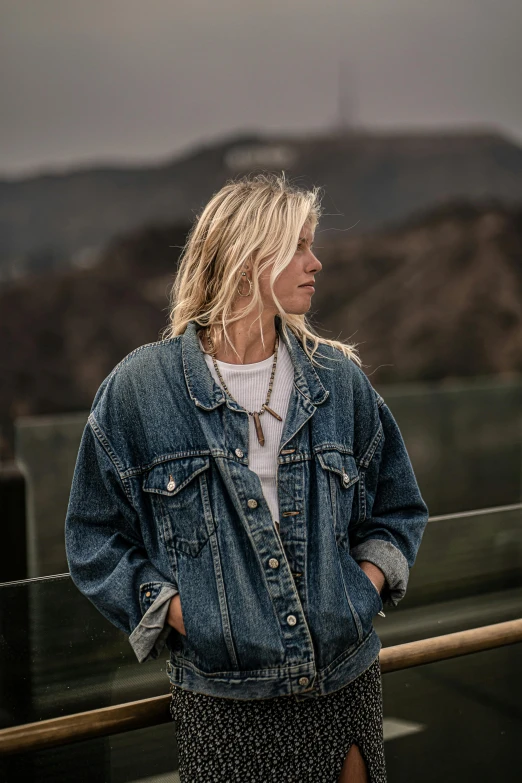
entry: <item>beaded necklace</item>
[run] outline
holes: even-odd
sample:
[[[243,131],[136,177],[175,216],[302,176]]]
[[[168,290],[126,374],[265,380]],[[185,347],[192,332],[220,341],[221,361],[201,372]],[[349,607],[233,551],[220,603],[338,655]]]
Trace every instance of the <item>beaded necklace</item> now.
[[[265,446],[265,439],[261,424],[260,417],[265,411],[269,412],[277,420],[282,421],[282,417],[277,414],[274,410],[270,408],[268,404],[271,396],[277,361],[279,341],[279,334],[276,335],[274,361],[273,362],[266,401],[262,406],[261,410],[257,411],[247,411],[248,414],[253,417],[258,440],[261,446]],[[238,404],[228,389],[221,374],[214,355],[215,349],[209,330],[207,328],[206,333],[211,352],[212,360],[218,376],[222,384],[225,391],[232,400]]]

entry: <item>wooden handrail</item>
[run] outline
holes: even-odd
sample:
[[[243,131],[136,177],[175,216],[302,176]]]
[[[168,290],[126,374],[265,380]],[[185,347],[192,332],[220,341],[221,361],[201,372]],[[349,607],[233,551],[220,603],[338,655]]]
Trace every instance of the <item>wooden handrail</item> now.
[[[382,673],[386,673],[400,670],[496,648],[516,643],[522,641],[522,619],[518,619],[439,636],[382,649],[380,653],[381,669]]]
[[[171,696],[167,694],[160,696],[84,712],[0,730],[0,755],[16,754],[61,746],[83,740],[111,735],[170,722],[169,704]],[[522,641],[522,619],[509,621],[381,649],[380,654],[381,670],[383,674],[512,644]]]

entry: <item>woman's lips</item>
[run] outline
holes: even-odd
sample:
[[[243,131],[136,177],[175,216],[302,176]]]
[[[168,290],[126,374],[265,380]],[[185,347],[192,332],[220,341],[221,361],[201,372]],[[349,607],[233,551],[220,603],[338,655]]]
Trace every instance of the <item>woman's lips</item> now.
[[[309,290],[307,291],[315,292],[315,287],[311,285],[302,285],[304,286],[299,286],[302,287],[304,289]]]

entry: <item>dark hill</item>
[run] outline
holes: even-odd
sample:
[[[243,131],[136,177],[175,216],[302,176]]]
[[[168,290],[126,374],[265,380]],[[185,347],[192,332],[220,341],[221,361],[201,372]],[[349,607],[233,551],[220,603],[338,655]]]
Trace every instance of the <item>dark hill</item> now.
[[[353,237],[330,243],[320,255],[323,266],[314,303],[317,327],[327,336],[357,342],[367,373],[379,382],[402,382],[522,372],[522,210],[508,210],[497,204],[482,207],[459,204],[449,205],[410,221],[403,227],[371,237]]]
[[[374,236],[346,236],[327,244],[320,233],[316,239],[317,253],[323,264],[309,316],[323,335],[357,342],[366,371],[374,383],[423,380],[440,381],[455,377],[522,372],[522,209],[509,209],[493,203],[481,207],[458,203],[410,220],[406,226]],[[111,242],[97,266],[44,274],[6,284],[0,292],[0,458],[8,458],[12,451],[12,422],[16,416],[88,410],[99,384],[123,356],[139,345],[159,339],[167,322],[169,290],[175,276],[179,254],[188,227],[161,225],[127,235]]]
[[[191,223],[195,213],[228,178],[258,168],[284,171],[305,185],[319,185],[325,189],[323,229],[350,230],[350,234],[365,234],[402,221],[419,209],[430,209],[458,197],[471,202],[493,196],[510,205],[522,203],[522,148],[497,132],[448,132],[415,133],[353,133],[298,136],[237,136],[199,147],[178,158],[154,166],[87,168],[17,180],[0,180],[0,280],[7,280],[32,272],[93,264],[98,254],[114,236],[157,222]]]

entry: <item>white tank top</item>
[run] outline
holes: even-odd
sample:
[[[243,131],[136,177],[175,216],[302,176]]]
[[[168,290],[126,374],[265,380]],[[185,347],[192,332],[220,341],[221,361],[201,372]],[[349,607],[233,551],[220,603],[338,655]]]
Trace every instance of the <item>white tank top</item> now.
[[[279,342],[277,363],[269,406],[282,417],[280,422],[267,412],[263,413],[260,419],[266,444],[262,447],[258,441],[253,417],[249,415],[249,468],[259,476],[263,493],[271,512],[273,521],[279,521],[279,511],[276,482],[277,460],[280,442],[294,380],[294,369],[292,361],[284,342],[280,338]],[[241,365],[228,363],[217,360],[217,365],[230,392],[239,405],[250,411],[259,411],[266,400],[273,361],[273,355],[262,361]],[[205,360],[217,384],[222,387],[210,355],[204,353]],[[200,345],[203,351],[203,345],[200,338]]]

